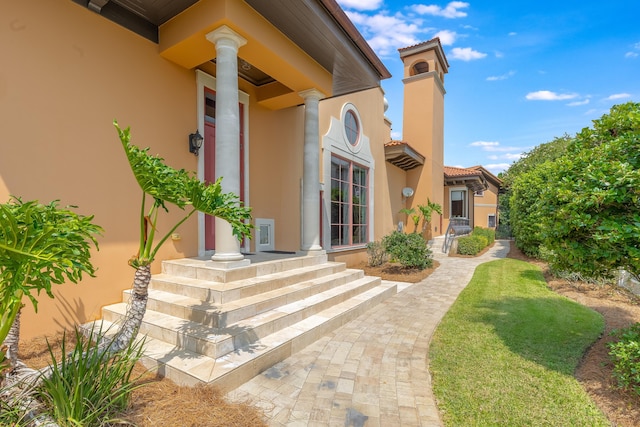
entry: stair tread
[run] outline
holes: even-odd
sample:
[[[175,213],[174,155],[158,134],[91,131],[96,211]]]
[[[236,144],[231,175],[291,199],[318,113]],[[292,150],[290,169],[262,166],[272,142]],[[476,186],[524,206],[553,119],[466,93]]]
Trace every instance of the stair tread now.
[[[385,293],[396,284],[392,282],[385,282],[365,292],[333,306],[292,325],[271,334],[247,346],[217,358],[211,357],[179,348],[172,344],[153,338],[146,337],[145,355],[161,362],[173,368],[183,371],[188,375],[202,382],[211,382],[229,373],[242,365],[258,358],[269,352],[273,351],[305,333],[309,332],[336,317],[344,314],[377,295]]]
[[[323,284],[341,278],[350,277],[357,273],[361,270],[347,269],[342,271],[292,284],[276,289],[225,303],[220,303],[208,302],[204,300],[157,289],[149,289],[149,299],[156,299],[197,310],[216,312],[222,313],[284,295],[290,294],[302,289]],[[132,293],[131,289],[127,289],[125,293]]]
[[[181,331],[189,335],[214,342],[218,342],[244,332],[248,328],[252,329],[273,320],[299,311],[339,294],[379,279],[378,277],[366,276],[359,279],[346,283],[306,298],[274,308],[241,321],[234,323],[222,328],[213,328],[194,321],[148,309],[142,322],[159,327]],[[107,306],[103,309],[123,315],[128,304],[123,302]],[[355,295],[350,298],[358,297]]]
[[[180,284],[222,291],[235,289],[250,286],[254,284],[271,281],[271,280],[297,276],[306,272],[328,269],[339,267],[342,263],[332,262],[326,262],[326,263],[307,266],[265,274],[254,277],[227,282],[220,282],[207,280],[164,273],[154,274],[152,278],[151,283],[155,281],[170,281]]]

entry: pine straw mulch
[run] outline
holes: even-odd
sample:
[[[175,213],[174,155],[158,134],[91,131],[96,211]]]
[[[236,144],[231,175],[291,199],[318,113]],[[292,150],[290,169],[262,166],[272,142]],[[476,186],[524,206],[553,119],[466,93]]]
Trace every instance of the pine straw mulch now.
[[[432,267],[421,270],[402,267],[400,264],[394,263],[386,263],[380,266],[371,267],[365,262],[349,267],[363,270],[367,276],[375,276],[379,277],[383,280],[407,282],[412,283],[417,283],[430,275],[439,265],[438,261],[434,260]]]
[[[609,357],[606,343],[613,341],[609,333],[613,329],[624,328],[640,321],[640,298],[627,291],[616,286],[606,286],[590,284],[582,282],[573,282],[555,277],[550,272],[546,263],[526,257],[512,242],[508,257],[523,260],[539,266],[542,270],[548,285],[550,289],[600,313],[605,318],[605,330],[601,338],[590,347],[576,371],[575,375],[591,398],[609,419],[613,426],[624,427],[638,426],[640,422],[640,397],[630,392],[626,392],[618,389],[612,375],[613,366]]]
[[[128,411],[122,414],[121,419],[131,425],[142,427],[182,426],[187,427],[257,427],[266,426],[264,414],[250,402],[236,403],[228,402],[217,388],[210,386],[201,386],[193,387],[179,386],[169,380],[150,373],[139,363],[135,368],[133,377],[142,375],[138,383],[143,385],[132,393],[131,405]],[[19,353],[22,360],[34,369],[46,366],[51,360],[44,336],[20,344]],[[55,351],[56,360],[60,360],[59,344],[63,338],[61,333],[48,339]],[[73,333],[67,333],[67,351],[73,346]]]

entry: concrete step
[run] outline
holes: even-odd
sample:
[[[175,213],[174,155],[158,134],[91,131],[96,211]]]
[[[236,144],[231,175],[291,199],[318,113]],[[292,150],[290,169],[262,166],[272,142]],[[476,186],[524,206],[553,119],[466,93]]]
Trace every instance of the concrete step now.
[[[221,328],[280,306],[294,302],[331,288],[364,277],[362,270],[345,269],[338,272],[304,281],[234,301],[228,303],[218,304],[174,293],[153,289],[149,289],[148,309],[201,323],[206,326],[217,328]],[[123,294],[123,301],[128,302],[132,290],[125,290]]]
[[[279,271],[264,273],[258,276],[235,280],[228,282],[221,282],[204,278],[207,274],[195,274],[199,277],[187,277],[183,275],[176,276],[168,273],[153,275],[149,288],[212,303],[223,304],[227,303],[284,287],[297,283],[314,279],[345,270],[345,263],[326,262],[321,264],[304,265],[295,269],[291,268]],[[274,268],[278,264],[270,263]],[[313,262],[313,257],[309,257]]]
[[[276,331],[281,330],[368,290],[380,284],[380,279],[376,277],[362,277],[301,299],[267,310],[224,327],[212,328],[192,319],[179,317],[148,309],[141,325],[140,332],[153,338],[160,339],[174,346],[216,358],[250,345]],[[127,306],[125,302],[104,307],[103,312],[104,321],[117,322],[124,316]]]
[[[371,288],[348,299],[316,313],[300,321],[265,336],[221,357],[212,357],[150,337],[146,337],[145,352],[142,362],[149,368],[181,385],[195,385],[201,383],[213,383],[224,391],[232,390],[250,379],[360,315],[377,304],[396,294],[396,283],[383,281]]]
[[[202,259],[188,258],[172,260],[167,260],[162,262],[162,273],[174,276],[216,282],[226,283],[256,277],[327,263],[327,255],[323,253],[315,255],[300,256],[257,263],[242,267],[229,269],[224,269],[217,267],[215,263],[209,259]]]

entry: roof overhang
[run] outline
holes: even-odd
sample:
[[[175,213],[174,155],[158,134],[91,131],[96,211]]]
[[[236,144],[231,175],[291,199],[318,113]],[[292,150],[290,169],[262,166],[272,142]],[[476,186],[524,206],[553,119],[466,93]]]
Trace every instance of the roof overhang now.
[[[403,141],[391,141],[385,145],[385,160],[390,163],[406,171],[413,169],[424,164],[425,160],[424,156],[415,150],[407,143]]]
[[[206,38],[206,34],[222,25],[226,25],[249,41],[238,53],[239,58],[256,67],[274,79],[276,83],[261,91],[258,101],[269,108],[283,108],[304,102],[296,93],[313,87],[329,96],[336,96],[381,86],[379,81],[392,76],[335,0],[195,0],[72,0],[79,4],[158,44],[162,56],[187,68],[211,69],[211,62],[215,57],[215,48]]]

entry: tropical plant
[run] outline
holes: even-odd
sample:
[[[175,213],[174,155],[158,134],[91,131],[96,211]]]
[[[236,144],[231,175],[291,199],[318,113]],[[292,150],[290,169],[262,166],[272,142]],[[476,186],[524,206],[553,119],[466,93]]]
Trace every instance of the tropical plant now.
[[[23,202],[20,198],[13,197],[5,204],[0,205],[0,342],[5,343],[0,351],[1,362],[9,352],[9,360],[5,362],[5,367],[9,369],[16,363],[19,334],[19,324],[16,320],[23,305],[23,297],[29,298],[36,312],[38,307],[37,297],[44,291],[49,297],[53,298],[52,285],[67,282],[78,283],[84,274],[94,277],[95,269],[90,260],[92,246],[99,247],[95,237],[103,230],[92,222],[94,216],[83,216],[67,208],[60,208],[57,201],[42,205],[36,201]]]
[[[422,216],[423,225],[422,226],[422,232],[430,228],[430,225],[432,218],[433,211],[441,215],[442,215],[442,207],[439,203],[432,202],[428,197],[426,205],[418,205],[418,209],[419,209]]]
[[[238,239],[250,235],[250,208],[241,206],[238,198],[235,194],[222,192],[221,178],[213,183],[203,183],[195,175],[184,170],[177,170],[166,165],[161,157],[149,155],[148,148],[141,149],[131,143],[130,128],[121,129],[116,121],[113,122],[135,178],[142,190],[142,198],[140,216],[140,232],[138,253],[129,260],[129,264],[135,269],[131,299],[122,326],[109,345],[110,352],[114,352],[124,348],[133,340],[138,330],[145,312],[148,296],[148,285],[151,279],[150,266],[160,248],[177,228],[198,211],[214,216],[226,221],[231,225],[233,233]],[[186,212],[180,220],[155,242],[159,213],[163,210],[168,212],[167,204],[171,204]],[[147,197],[154,199],[147,208]]]
[[[416,212],[415,208],[404,208],[399,211],[399,213],[404,213],[407,217],[406,221],[408,225],[409,219],[411,219],[414,225],[414,232],[417,232],[417,228],[419,223],[420,217],[419,215],[414,215]]]
[[[132,390],[141,386],[135,384],[140,375],[132,376],[133,368],[142,355],[143,341],[133,341],[123,350],[114,355],[99,350],[94,342],[95,334],[101,335],[102,331],[91,331],[86,338],[81,331],[75,329],[75,344],[71,353],[58,364],[49,342],[48,347],[51,358],[51,374],[43,379],[38,388],[39,399],[60,426],[100,426],[113,421],[129,404]],[[60,344],[62,354],[67,354],[65,333]]]

